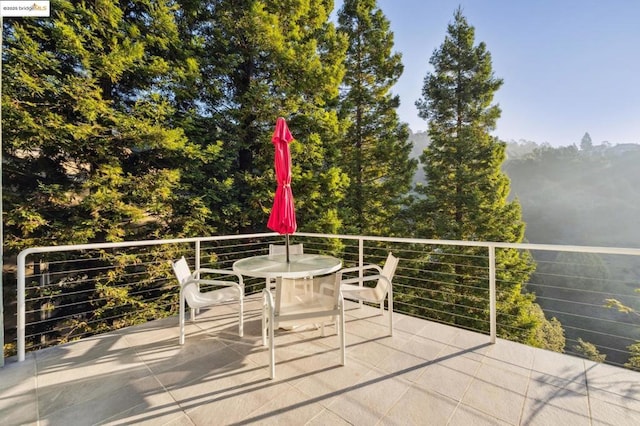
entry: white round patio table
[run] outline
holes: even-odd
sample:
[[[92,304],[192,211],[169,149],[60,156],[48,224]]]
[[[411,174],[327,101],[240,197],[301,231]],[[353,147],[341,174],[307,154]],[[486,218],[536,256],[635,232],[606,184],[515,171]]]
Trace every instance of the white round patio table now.
[[[302,278],[328,274],[338,271],[342,266],[342,260],[332,256],[316,254],[291,254],[289,263],[286,260],[286,255],[264,255],[251,257],[238,260],[233,265],[233,271],[248,276],[266,278]]]

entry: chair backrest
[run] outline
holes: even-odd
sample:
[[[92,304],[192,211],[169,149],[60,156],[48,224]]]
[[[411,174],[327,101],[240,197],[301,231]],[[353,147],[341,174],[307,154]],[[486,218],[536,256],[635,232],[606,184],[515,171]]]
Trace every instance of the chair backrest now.
[[[269,244],[269,255],[279,255],[286,254],[286,245],[281,245]],[[289,244],[289,254],[303,254],[303,243],[297,244]]]
[[[186,285],[187,281],[191,276],[191,272],[186,259],[183,257],[172,264],[173,269],[177,279],[182,289],[182,293],[189,307],[193,308],[198,306],[199,295],[200,291],[198,286],[194,281]]]
[[[182,258],[172,263],[172,267],[177,279],[181,286],[183,286],[186,280],[191,276],[191,272],[187,262],[184,256]]]
[[[325,308],[334,308],[338,306],[340,295],[340,276],[335,273],[327,275],[313,277],[313,291],[317,294],[319,294],[324,297],[323,301],[319,303]]]
[[[384,265],[381,275],[385,277],[389,280],[389,284],[387,281],[380,279],[377,284],[374,290],[377,298],[381,300],[385,297],[388,290],[388,286],[392,281],[400,258],[395,257],[392,253],[389,253]]]
[[[338,308],[340,293],[340,283],[338,274],[333,273],[328,275],[320,276],[316,276],[312,278],[290,279],[283,278],[280,282],[282,287],[276,291],[276,311],[280,315],[289,315],[302,314],[310,317],[286,321],[276,320],[279,326],[310,324],[316,324],[320,322],[329,321],[332,317],[325,312]],[[304,294],[300,300],[296,297],[290,300],[286,295],[287,291],[292,291],[297,283],[312,283],[312,294]]]

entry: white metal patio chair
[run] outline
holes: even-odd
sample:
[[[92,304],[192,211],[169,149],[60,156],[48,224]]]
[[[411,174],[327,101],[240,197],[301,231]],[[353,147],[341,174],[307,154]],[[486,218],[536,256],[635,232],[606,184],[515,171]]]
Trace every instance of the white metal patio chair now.
[[[306,294],[311,294],[312,281],[308,279],[296,280],[295,284],[284,289],[285,297],[288,298],[292,297],[295,292],[300,289]],[[281,255],[286,254],[286,245],[281,245],[269,244],[269,255]],[[289,254],[292,255],[304,254],[303,243],[297,244],[289,244]],[[271,289],[275,289],[275,279],[267,279],[267,284]]]
[[[305,282],[311,282],[312,294],[296,296],[292,301],[283,300],[277,293],[275,298],[268,288],[263,291],[262,337],[264,346],[269,346],[269,352],[270,377],[275,379],[275,330],[280,327],[292,326],[291,330],[295,331],[301,329],[303,325],[311,325],[315,327],[322,323],[322,333],[324,337],[324,323],[335,322],[340,348],[340,365],[345,365],[346,356],[345,351],[344,310],[338,273],[305,279]],[[277,278],[276,283],[276,293],[281,292],[283,286],[295,285],[296,279],[285,279]]]
[[[384,301],[388,298],[389,331],[389,335],[393,336],[393,299],[392,282],[399,260],[398,258],[389,253],[383,268],[373,264],[364,265],[362,268],[358,267],[346,268],[342,269],[339,273],[341,284],[341,290],[344,298],[347,299],[372,303],[379,304],[382,316],[384,313]],[[342,279],[342,274],[351,272],[361,272],[361,276],[353,278]],[[371,275],[364,275],[365,271],[370,269],[376,270],[379,274]],[[364,286],[364,282],[376,281],[375,287]]]
[[[172,263],[173,270],[180,285],[179,312],[179,322],[180,332],[179,343],[184,345],[185,335],[184,331],[185,311],[185,300],[191,310],[191,320],[195,321],[195,311],[200,308],[209,307],[236,300],[239,302],[239,336],[243,337],[243,313],[244,283],[241,275],[232,271],[219,269],[201,268],[192,273],[185,258],[183,257],[177,261]],[[237,282],[219,278],[213,279],[203,279],[199,277],[204,274],[214,274],[217,276],[236,276]],[[200,284],[217,286],[218,288],[210,291],[200,292]]]
[[[286,245],[282,245],[270,244],[269,247],[269,255],[277,255],[286,254]],[[297,244],[289,244],[289,254],[303,254],[303,243]]]

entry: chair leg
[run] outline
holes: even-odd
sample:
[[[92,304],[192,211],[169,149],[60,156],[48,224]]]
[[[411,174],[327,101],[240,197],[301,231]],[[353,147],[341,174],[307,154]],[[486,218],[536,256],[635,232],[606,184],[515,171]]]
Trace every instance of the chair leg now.
[[[313,300],[314,295],[313,286],[313,280],[309,278],[305,278],[303,282],[304,290],[304,296],[310,295]]]
[[[274,343],[275,331],[274,305],[272,296],[268,288],[263,289],[263,305],[262,328],[262,334],[263,346],[267,346],[267,338],[266,336],[268,332],[269,359],[270,378],[275,379],[275,345]]]
[[[262,334],[262,345],[267,347],[267,296],[266,292],[263,291],[262,310],[262,322],[261,326]]]
[[[389,321],[389,336],[393,336],[393,298],[392,293],[388,293],[388,303],[389,309],[388,307]]]
[[[185,302],[182,290],[180,290],[179,301],[179,344],[183,346],[185,339],[184,331],[185,313]]]
[[[344,308],[344,304],[341,298],[339,302],[340,313],[338,316],[336,323],[336,330],[339,338],[340,346],[340,365],[346,365],[346,344],[345,327]]]
[[[274,319],[273,310],[269,308],[269,352],[270,378],[273,379],[275,378],[275,345],[274,340],[275,335],[274,326]]]
[[[243,327],[243,295],[240,295],[239,304],[239,337],[243,337],[244,332]]]

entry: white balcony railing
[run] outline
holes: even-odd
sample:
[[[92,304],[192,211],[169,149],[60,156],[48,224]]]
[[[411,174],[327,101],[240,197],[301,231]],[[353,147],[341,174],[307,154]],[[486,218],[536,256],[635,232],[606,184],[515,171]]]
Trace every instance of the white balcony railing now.
[[[502,324],[496,314],[496,288],[507,284],[504,272],[496,269],[496,256],[503,250],[529,251],[536,259],[538,268],[523,290],[535,292],[547,318],[557,317],[563,325],[567,340],[565,351],[571,354],[580,339],[594,344],[607,357],[606,362],[622,366],[629,357],[628,347],[640,339],[635,315],[607,307],[607,300],[615,300],[640,312],[640,298],[634,289],[640,288],[640,249],[436,240],[296,233],[291,240],[304,243],[305,252],[329,253],[343,258],[345,267],[382,262],[389,250],[401,258],[394,282],[394,309],[419,317],[485,333],[493,343]],[[115,328],[176,314],[177,292],[169,261],[185,254],[194,267],[231,268],[232,263],[240,258],[267,253],[269,243],[282,242],[284,238],[274,233],[30,248],[20,253],[17,260],[16,346],[19,361],[24,361],[26,352]],[[248,294],[259,292],[265,281],[247,278],[245,285]]]

